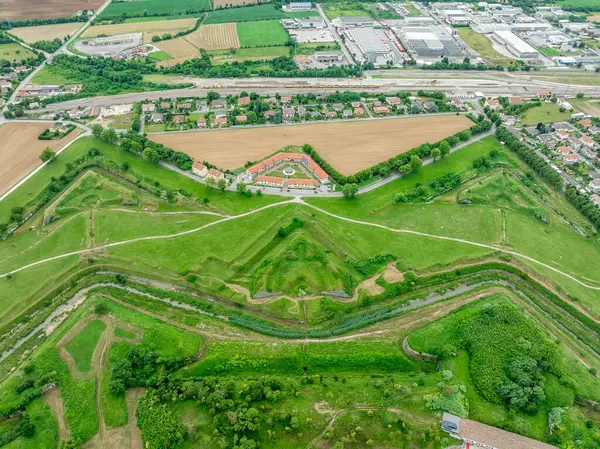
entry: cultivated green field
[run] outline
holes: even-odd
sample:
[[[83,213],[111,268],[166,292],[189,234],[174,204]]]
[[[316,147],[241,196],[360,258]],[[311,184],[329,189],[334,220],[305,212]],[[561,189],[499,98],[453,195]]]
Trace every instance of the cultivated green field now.
[[[552,103],[544,103],[540,106],[529,109],[523,114],[522,119],[523,124],[528,126],[535,125],[538,123],[552,123],[558,121],[570,119],[571,113],[567,111],[561,112],[556,104]]]
[[[242,22],[237,24],[237,30],[241,47],[272,46],[284,45],[289,38],[287,33],[281,24],[276,20],[270,20],[268,21],[264,21]]]
[[[137,17],[145,15],[186,15],[191,10],[194,14],[212,9],[209,0],[182,0],[175,2],[165,2],[161,0],[139,0],[134,2],[113,2],[106,8],[102,11],[101,18],[119,17],[124,15],[132,17]]]
[[[246,22],[268,20],[277,19],[281,19],[286,16],[281,10],[270,4],[259,4],[261,5],[245,6],[247,7],[225,9],[213,11],[209,13],[203,24],[211,24],[237,22]]]

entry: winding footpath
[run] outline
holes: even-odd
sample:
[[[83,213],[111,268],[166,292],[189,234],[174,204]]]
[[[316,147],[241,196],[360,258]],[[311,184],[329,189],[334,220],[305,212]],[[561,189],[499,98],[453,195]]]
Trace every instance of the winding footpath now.
[[[43,259],[23,266],[0,275],[0,279],[27,269],[49,262],[73,256],[85,254],[120,246],[146,241],[170,239],[196,233],[216,225],[250,216],[272,208],[293,204],[305,206],[333,218],[354,224],[373,227],[395,233],[409,234],[439,240],[460,243],[503,253],[518,257],[550,270],[567,278],[588,289],[600,291],[600,286],[590,285],[567,273],[534,258],[521,253],[494,246],[462,239],[432,234],[406,229],[398,229],[372,222],[357,220],[337,215],[313,205],[304,202],[302,198],[297,197],[290,200],[272,204],[237,215],[228,216],[197,228],[172,234],[142,237],[98,246],[71,252]]]

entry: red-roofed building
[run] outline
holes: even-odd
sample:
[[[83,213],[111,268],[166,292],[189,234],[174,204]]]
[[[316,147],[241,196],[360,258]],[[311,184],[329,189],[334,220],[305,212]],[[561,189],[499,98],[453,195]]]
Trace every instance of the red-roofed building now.
[[[193,164],[192,169],[193,173],[201,177],[206,177],[208,173],[208,170],[206,166],[200,163],[197,162]]]
[[[214,119],[214,126],[217,127],[221,127],[227,125],[227,118],[225,117],[219,117]]]
[[[316,189],[318,186],[318,182],[314,180],[310,179],[289,179],[288,182],[288,187],[292,189]]]
[[[541,91],[537,93],[537,97],[541,99],[546,99],[551,97],[551,94],[549,92],[545,91]]]
[[[235,116],[236,121],[240,123],[246,123],[248,119],[246,115]]]
[[[276,187],[283,188],[284,184],[284,180],[283,178],[268,176],[258,176],[255,181],[255,184],[263,186],[272,187]]]
[[[569,154],[571,153],[571,147],[567,146],[562,146],[557,149],[557,150],[559,158],[563,158]]]
[[[596,206],[600,207],[600,196],[597,194],[595,194],[591,196],[592,203],[593,202]]]
[[[207,125],[206,120],[206,119],[201,117],[201,118],[198,119],[196,123],[197,123],[198,128],[206,128]]]
[[[359,116],[364,116],[365,114],[365,110],[361,107],[358,107],[354,108],[354,115]]]
[[[172,117],[172,120],[171,120],[173,124],[183,124],[184,122],[184,116],[179,115],[177,116]]]
[[[249,96],[245,97],[242,97],[238,98],[238,105],[240,106],[244,106],[249,105],[251,101]]]
[[[565,156],[563,160],[565,165],[568,165],[573,164],[579,161],[579,155],[575,153],[573,153]]]
[[[558,138],[561,139],[566,139],[570,136],[569,135],[566,131],[561,129],[556,132]]]
[[[210,169],[208,172],[208,176],[218,182],[225,179],[225,177],[224,173],[216,169]]]
[[[590,119],[583,119],[578,122],[580,126],[587,129],[588,128],[591,126],[592,122]]]
[[[585,135],[581,137],[581,141],[584,145],[588,147],[592,147],[595,145],[595,141],[593,139],[586,135]]]
[[[377,114],[388,114],[390,113],[390,109],[388,107],[384,106],[376,106],[378,107],[374,107],[374,112]]]
[[[509,103],[512,105],[519,105],[523,104],[523,98],[518,96],[513,96],[509,98]]]

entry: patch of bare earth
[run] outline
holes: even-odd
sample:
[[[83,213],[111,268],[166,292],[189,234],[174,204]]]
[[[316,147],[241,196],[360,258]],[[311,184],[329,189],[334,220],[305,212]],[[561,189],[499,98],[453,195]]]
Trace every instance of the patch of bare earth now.
[[[56,387],[49,390],[42,395],[44,402],[49,406],[57,421],[59,430],[59,441],[67,440],[70,436],[70,430],[65,417],[65,411],[60,387]]]
[[[386,282],[391,283],[396,283],[404,281],[404,276],[402,272],[395,266],[395,263],[390,263],[386,268],[383,273],[383,277]]]

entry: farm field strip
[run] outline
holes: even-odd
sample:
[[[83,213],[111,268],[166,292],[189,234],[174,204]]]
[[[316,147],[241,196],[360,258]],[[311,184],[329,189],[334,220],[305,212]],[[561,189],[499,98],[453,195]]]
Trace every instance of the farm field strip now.
[[[153,135],[152,140],[188,154],[196,160],[207,161],[223,169],[237,169],[250,160],[259,160],[277,151],[286,146],[310,144],[330,163],[344,175],[350,175],[409,150],[425,142],[435,142],[471,126],[472,122],[464,116],[449,115],[445,116],[356,121],[256,128]]]
[[[213,9],[221,8],[250,5],[260,3],[268,3],[270,0],[263,0],[265,1],[259,0],[214,0]]]
[[[9,123],[0,126],[0,178],[2,182],[0,186],[0,194],[5,193],[25,176],[41,164],[39,157],[43,149],[48,146],[56,151],[63,147],[77,137],[80,133],[79,129],[72,131],[67,137],[60,140],[44,141],[37,138],[48,127],[48,123]]]
[[[84,23],[79,22],[72,23],[57,24],[27,27],[22,27],[11,29],[9,32],[28,43],[31,43],[43,40],[53,40],[57,38],[63,39],[67,36],[73,35]]]
[[[212,50],[218,50],[236,48],[240,48],[240,43],[237,31],[236,24],[232,23],[223,24],[205,25],[201,26],[194,32],[182,38],[199,49]]]
[[[194,46],[184,39],[180,38],[159,42],[156,46],[173,57],[173,59],[161,61],[157,62],[159,66],[168,67],[178,64],[190,59],[200,58],[200,51]]]
[[[81,10],[88,9],[98,10],[105,2],[105,0],[46,0],[43,2],[36,0],[4,0],[1,2],[2,16],[2,20],[17,20],[68,17]]]
[[[152,42],[152,37],[156,35],[161,36],[166,33],[173,34],[193,28],[198,19],[194,18],[188,18],[186,19],[166,20],[143,22],[108,25],[91,26],[83,33],[82,37],[94,37],[102,34],[110,36],[128,33],[136,33],[140,32],[144,34],[144,43],[148,43]]]

